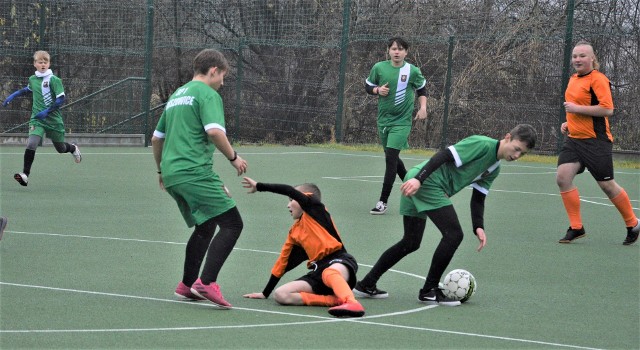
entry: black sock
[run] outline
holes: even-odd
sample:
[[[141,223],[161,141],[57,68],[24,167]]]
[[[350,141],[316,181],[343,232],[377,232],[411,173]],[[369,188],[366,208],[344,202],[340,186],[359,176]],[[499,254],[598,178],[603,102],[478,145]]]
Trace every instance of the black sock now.
[[[383,183],[380,198],[379,200],[385,203],[387,203],[393,187],[395,180],[396,175],[398,175],[398,170],[399,166],[398,162],[402,163],[399,158],[400,150],[395,149],[391,148],[385,148],[385,171]],[[404,167],[404,164],[401,165]],[[405,174],[406,176],[406,169]]]
[[[231,252],[243,228],[243,222],[239,212],[236,207],[212,219],[220,227],[219,231],[211,241],[207,253],[201,275],[202,284],[208,284],[217,280],[218,274],[227,258]]]
[[[419,248],[424,232],[427,220],[415,217],[403,216],[404,235],[402,239],[384,252],[366,276],[362,279],[361,283],[366,287],[374,286],[382,275],[406,256]]]
[[[33,163],[35,156],[36,150],[26,149],[24,155],[23,173],[29,176],[31,167]]]
[[[437,287],[441,278],[452,259],[463,238],[463,232],[456,213],[452,205],[449,205],[444,207],[427,212],[428,216],[442,234],[442,238],[439,243],[433,255],[430,267],[423,289],[425,291]]]
[[[400,179],[400,180],[404,182],[404,179],[407,173],[406,167],[405,166],[403,162],[400,158],[398,158],[397,167],[397,174]]]
[[[214,234],[216,227],[215,223],[211,220],[210,220],[201,225],[197,225],[186,246],[183,276],[182,282],[187,286],[191,286],[197,279],[199,275],[201,265]]]

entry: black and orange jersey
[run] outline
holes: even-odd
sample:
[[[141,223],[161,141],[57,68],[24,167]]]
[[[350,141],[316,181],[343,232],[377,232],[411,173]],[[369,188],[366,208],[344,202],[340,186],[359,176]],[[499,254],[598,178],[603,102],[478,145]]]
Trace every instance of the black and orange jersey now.
[[[288,185],[257,183],[257,191],[267,191],[287,196],[292,199],[297,201],[303,211],[302,216],[294,222],[290,229],[280,254],[271,271],[273,276],[279,278],[285,273],[301,263],[299,254],[294,254],[298,246],[304,250],[308,261],[306,267],[310,267],[311,263],[320,261],[325,257],[337,251],[344,249],[341,239],[330,214],[326,209],[323,203],[309,195],[303,193]],[[295,255],[295,262],[289,259]]]
[[[565,101],[574,103],[578,105],[591,106],[600,106],[607,109],[614,109],[610,84],[607,77],[602,73],[594,69],[590,73],[583,75],[573,74],[570,79],[565,94]],[[567,124],[569,132],[569,137],[580,139],[595,138],[608,141],[613,142],[613,138],[610,130],[608,117],[595,117],[586,115],[571,113],[566,113]]]

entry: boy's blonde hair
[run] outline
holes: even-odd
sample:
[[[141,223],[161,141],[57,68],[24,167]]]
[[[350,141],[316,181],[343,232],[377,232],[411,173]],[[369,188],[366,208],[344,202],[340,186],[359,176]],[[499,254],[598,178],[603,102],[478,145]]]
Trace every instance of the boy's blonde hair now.
[[[43,60],[47,62],[51,61],[50,60],[50,56],[48,52],[40,50],[35,52],[33,57],[34,61]]]

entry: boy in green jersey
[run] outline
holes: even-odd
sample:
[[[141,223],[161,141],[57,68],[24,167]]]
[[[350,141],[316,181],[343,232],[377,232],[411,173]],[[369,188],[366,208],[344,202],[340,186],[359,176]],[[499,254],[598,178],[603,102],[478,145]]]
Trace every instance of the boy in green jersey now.
[[[521,124],[512,129],[501,141],[484,136],[476,135],[468,137],[453,145],[437,153],[429,160],[421,163],[409,170],[401,189],[402,194],[400,208],[400,212],[403,216],[404,234],[402,239],[384,252],[370,271],[355,287],[354,292],[356,296],[373,298],[386,298],[389,294],[376,288],[376,284],[382,275],[403,258],[419,248],[424,233],[427,217],[432,220],[442,234],[442,238],[433,255],[430,268],[423,287],[419,292],[418,300],[427,304],[453,306],[460,305],[459,301],[447,298],[439,288],[438,283],[463,238],[463,232],[450,198],[464,188],[470,185],[473,189],[470,205],[473,231],[480,242],[478,252],[485,246],[486,242],[483,219],[485,198],[493,181],[500,174],[500,160],[515,161],[535,147],[537,137],[535,129],[527,124]]]
[[[378,96],[378,109],[377,122],[378,132],[385,155],[385,171],[382,189],[379,199],[374,208],[370,210],[371,215],[383,215],[387,209],[387,203],[397,174],[403,180],[407,170],[399,156],[401,150],[408,148],[408,139],[412,124],[412,116],[414,109],[414,90],[418,97],[420,107],[414,120],[425,120],[427,115],[426,81],[419,68],[405,61],[410,45],[402,38],[396,37],[388,40],[387,47],[387,53],[390,59],[376,63],[372,68],[365,84],[366,93]]]
[[[231,304],[225,300],[216,281],[222,266],[231,252],[243,228],[243,222],[235,203],[217,173],[213,171],[213,153],[216,148],[226,157],[237,171],[238,176],[246,172],[248,163],[234,151],[227,137],[222,99],[217,91],[223,84],[223,79],[229,69],[229,63],[220,52],[206,48],[195,57],[193,79],[175,91],[168,100],[152,138],[153,155],[158,169],[160,187],[168,192],[175,201],[188,227],[196,226],[186,246],[183,276],[174,293],[179,297],[188,300],[198,300],[207,299],[223,309],[231,308]],[[217,227],[221,228],[214,238]],[[204,265],[200,274],[203,261]]]
[[[29,123],[29,135],[25,152],[22,172],[14,174],[14,179],[23,186],[27,186],[37,147],[45,135],[52,140],[53,145],[58,153],[71,153],[76,163],[80,163],[82,159],[78,146],[74,143],[65,143],[65,130],[60,108],[65,100],[65,94],[61,79],[54,75],[50,67],[50,55],[45,51],[38,51],[33,55],[36,72],[30,78],[27,86],[13,93],[3,102],[4,108],[15,98],[28,93],[32,93],[33,99],[31,117]]]

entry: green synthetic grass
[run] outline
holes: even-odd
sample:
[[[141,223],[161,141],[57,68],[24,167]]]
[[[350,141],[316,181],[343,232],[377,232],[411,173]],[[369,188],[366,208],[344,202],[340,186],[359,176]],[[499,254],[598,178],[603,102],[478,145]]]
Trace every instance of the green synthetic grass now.
[[[625,232],[620,216],[588,174],[575,178],[583,199],[582,210],[587,236],[567,246],[556,243],[568,226],[555,181],[555,164],[534,161],[532,154],[515,163],[505,163],[486,202],[485,216],[488,244],[482,252],[476,252],[477,240],[470,232],[469,202],[471,190],[465,189],[452,198],[466,235],[448,270],[462,267],[475,275],[479,290],[468,303],[456,308],[441,307],[429,308],[415,301],[440,235],[429,221],[421,248],[400,262],[380,280],[379,287],[391,293],[386,300],[361,300],[367,312],[363,319],[341,320],[330,317],[324,307],[286,307],[269,300],[242,299],[244,293],[262,291],[291,223],[286,197],[268,193],[246,194],[232,168],[220,154],[214,156],[215,165],[236,200],[246,226],[218,279],[225,297],[235,306],[233,310],[217,310],[205,303],[176,302],[172,292],[180,278],[185,245],[191,230],[186,228],[171,197],[159,190],[151,149],[82,147],[84,162],[75,165],[70,155],[57,155],[52,147],[39,148],[28,187],[20,187],[11,176],[22,167],[23,147],[0,147],[0,212],[10,220],[0,246],[0,349],[19,349],[421,349],[428,348],[539,349],[640,349],[638,326],[640,322],[640,245],[622,246]],[[378,199],[385,162],[379,150],[365,151],[338,146],[312,147],[242,146],[237,150],[249,163],[249,176],[259,181],[295,184],[316,182],[349,251],[358,259],[363,277],[384,250],[400,239],[403,221],[398,213],[399,181],[394,189],[386,216],[371,216],[368,212]],[[626,189],[639,216],[640,171],[617,168],[616,181]],[[410,167],[429,157],[423,153],[403,152],[404,162]],[[295,279],[307,271],[302,266],[284,275],[281,284]]]
[[[307,146],[309,147],[325,149],[330,149],[352,151],[375,152],[382,152],[382,147],[378,144],[359,144],[355,145],[334,143],[329,143],[325,144],[314,144]],[[557,164],[557,156],[553,155],[547,155],[531,153],[526,155],[526,161],[531,163],[552,164]],[[614,168],[636,169],[640,169],[640,160],[614,160]],[[403,151],[401,154],[408,154],[421,156],[428,158],[437,152],[436,150],[411,148]]]

